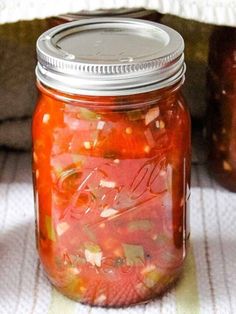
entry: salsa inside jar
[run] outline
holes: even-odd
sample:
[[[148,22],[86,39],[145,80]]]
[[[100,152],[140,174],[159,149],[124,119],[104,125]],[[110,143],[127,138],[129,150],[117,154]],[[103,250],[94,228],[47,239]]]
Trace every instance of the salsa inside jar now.
[[[141,93],[130,93],[126,95],[85,95],[77,93],[66,93],[37,81],[40,94],[33,120],[33,169],[37,218],[37,244],[40,258],[48,277],[54,286],[65,295],[82,303],[110,307],[120,307],[147,301],[164,292],[179,276],[185,260],[189,233],[187,212],[190,178],[190,123],[188,110],[180,92],[182,76],[170,86]]]

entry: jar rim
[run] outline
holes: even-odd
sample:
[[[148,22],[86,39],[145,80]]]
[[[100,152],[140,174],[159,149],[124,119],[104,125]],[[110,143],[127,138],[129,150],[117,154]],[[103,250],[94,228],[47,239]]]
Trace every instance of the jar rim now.
[[[183,83],[183,81],[178,82],[174,85],[164,88],[160,90],[149,91],[144,93],[136,94],[137,93],[126,95],[111,96],[97,95],[90,95],[76,94],[66,93],[59,90],[54,89],[45,85],[37,79],[37,87],[40,92],[47,95],[49,97],[68,104],[82,106],[90,109],[95,108],[110,110],[115,110],[134,109],[138,109],[142,107],[146,107],[151,106],[159,101],[163,101],[168,98],[175,94],[180,88]]]
[[[161,24],[147,21],[128,18],[94,18],[68,23],[54,27],[41,35],[37,42],[38,63],[36,69],[36,76],[45,85],[69,93],[88,95],[127,95],[137,93],[142,93],[170,86],[181,80],[185,74],[184,53],[184,40],[175,30]]]

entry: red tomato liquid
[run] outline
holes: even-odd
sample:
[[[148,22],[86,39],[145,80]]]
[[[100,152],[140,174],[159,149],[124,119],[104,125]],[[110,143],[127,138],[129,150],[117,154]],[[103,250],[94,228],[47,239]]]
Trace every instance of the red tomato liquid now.
[[[40,259],[49,278],[55,287],[65,295],[80,302],[94,305],[114,307],[125,306],[146,301],[164,292],[177,278],[182,269],[185,258],[189,233],[187,214],[187,206],[189,195],[190,165],[190,123],[188,111],[178,89],[171,88],[139,95],[112,97],[74,96],[47,89],[39,84],[40,94],[33,121],[33,168],[37,217],[37,242]]]

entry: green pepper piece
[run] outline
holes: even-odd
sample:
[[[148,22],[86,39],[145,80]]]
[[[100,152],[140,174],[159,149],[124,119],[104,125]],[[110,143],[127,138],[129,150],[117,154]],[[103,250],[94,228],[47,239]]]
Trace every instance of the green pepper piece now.
[[[68,282],[65,287],[66,290],[74,299],[76,294],[76,300],[79,301],[81,300],[86,289],[85,288],[83,284],[83,282],[81,278],[77,276],[75,277],[74,275],[70,276],[69,274],[68,278]],[[70,278],[71,276],[71,280]]]
[[[96,253],[101,252],[101,247],[100,249],[99,245],[96,244],[91,242],[88,242],[84,244],[84,247],[88,250],[93,253]]]
[[[150,271],[146,273],[145,272],[144,278],[144,282],[147,287],[150,288],[154,287],[160,280],[162,276],[156,269]]]
[[[80,110],[79,114],[82,119],[89,120],[95,120],[100,119],[101,116],[95,112],[86,108],[81,107]]]
[[[131,233],[132,232],[139,230],[148,231],[152,228],[153,224],[150,220],[143,219],[145,220],[137,220],[133,221],[128,224],[128,229]]]
[[[164,234],[158,234],[156,237],[155,241],[158,246],[165,246],[168,242],[169,244],[170,239]]]
[[[96,240],[96,236],[95,234],[88,225],[84,225],[83,229],[86,235],[88,236],[89,240],[93,241],[94,243]]]
[[[52,221],[52,220],[51,216],[46,215],[45,220],[46,227],[48,239],[50,239],[50,240],[55,242],[56,240],[56,236],[54,228]]]
[[[82,265],[86,263],[86,259],[77,255],[71,254],[70,253],[69,257],[71,261],[73,266]]]
[[[140,245],[122,244],[124,251],[126,259],[127,266],[128,265],[132,266],[135,265],[139,265],[144,263],[144,250],[142,246]]]

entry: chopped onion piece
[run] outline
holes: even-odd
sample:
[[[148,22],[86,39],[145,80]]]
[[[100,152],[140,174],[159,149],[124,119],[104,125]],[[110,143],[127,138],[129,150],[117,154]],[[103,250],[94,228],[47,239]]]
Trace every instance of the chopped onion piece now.
[[[95,304],[102,304],[106,299],[106,295],[104,294],[102,294],[95,299]]]
[[[106,218],[114,215],[119,211],[117,210],[112,208],[108,208],[108,209],[103,210],[100,215],[100,216]]]
[[[145,125],[147,125],[157,118],[159,116],[160,112],[159,107],[157,107],[149,109],[146,115],[145,116]]]
[[[86,141],[84,143],[84,147],[87,149],[91,149],[91,145],[90,142]]]
[[[50,115],[48,114],[44,114],[43,119],[43,123],[46,123],[44,124],[48,123],[48,122],[50,119]]]
[[[156,128],[163,129],[165,128],[165,122],[162,120],[158,121],[158,120],[154,123],[156,124]]]
[[[76,267],[72,267],[67,269],[69,270],[71,274],[76,275],[77,275],[82,271]]]
[[[99,122],[98,120],[97,128],[98,130],[102,130],[104,128],[105,124],[105,122],[100,120]]]
[[[60,236],[66,232],[69,228],[69,227],[68,223],[64,222],[60,223],[59,223],[56,228],[57,234]]]
[[[85,257],[87,262],[93,264],[91,265],[101,267],[102,253],[101,251],[95,252],[88,249],[85,249]]]
[[[116,184],[114,181],[106,181],[108,180],[101,179],[100,182],[100,186],[110,188],[115,188]]]

